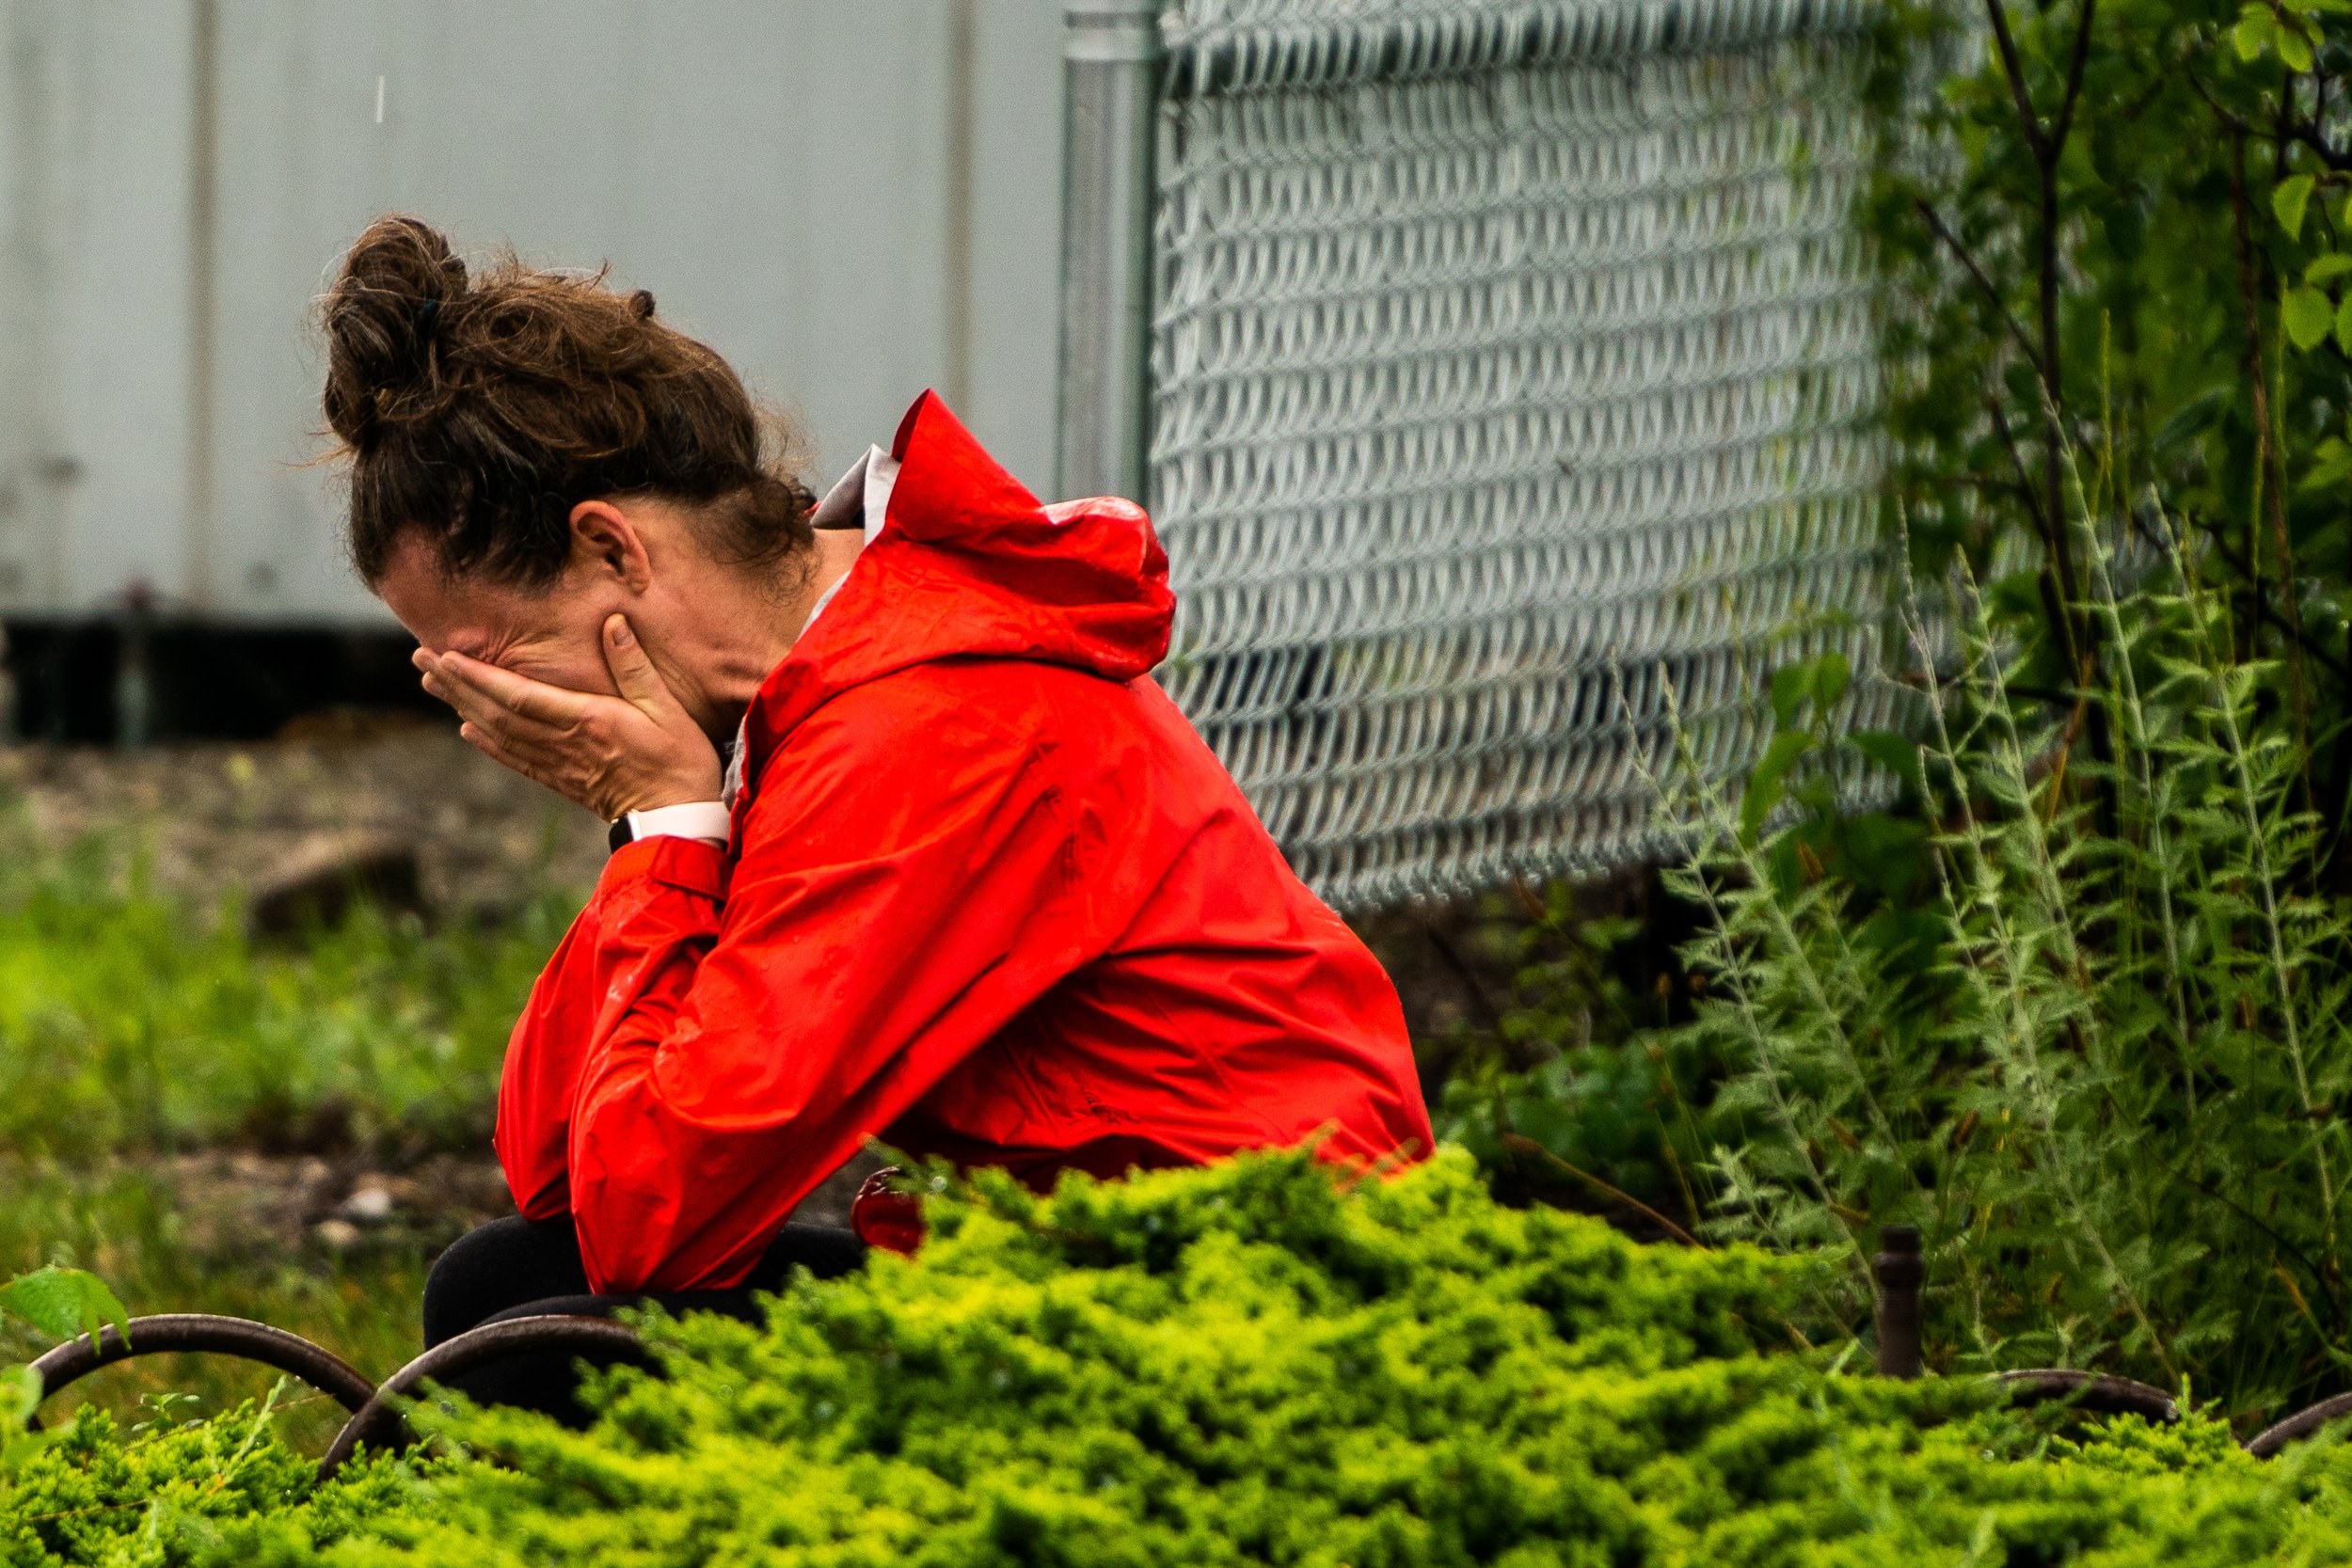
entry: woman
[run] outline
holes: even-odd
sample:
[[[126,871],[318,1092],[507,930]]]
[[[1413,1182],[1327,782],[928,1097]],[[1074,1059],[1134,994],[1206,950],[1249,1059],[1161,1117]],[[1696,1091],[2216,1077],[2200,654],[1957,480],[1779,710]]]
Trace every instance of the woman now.
[[[786,1225],[797,1203],[869,1138],[1047,1183],[1065,1168],[1113,1175],[1317,1137],[1327,1157],[1374,1163],[1424,1155],[1432,1141],[1393,988],[1361,943],[1294,878],[1230,778],[1146,673],[1166,654],[1172,604],[1162,554],[1140,510],[1115,499],[1041,507],[930,394],[821,505],[763,453],[753,403],[719,356],[657,319],[652,296],[505,262],[473,278],[441,235],[414,218],[386,217],[361,236],[324,307],[331,360],[323,404],[350,467],[350,547],[360,574],[418,640],[417,665],[480,750],[615,823],[612,861],[516,1025],[502,1078],[496,1145],[520,1213],[459,1242],[427,1285],[428,1340],[522,1308],[592,1310],[629,1298],[740,1308],[796,1264],[836,1273],[860,1254],[852,1237]]]

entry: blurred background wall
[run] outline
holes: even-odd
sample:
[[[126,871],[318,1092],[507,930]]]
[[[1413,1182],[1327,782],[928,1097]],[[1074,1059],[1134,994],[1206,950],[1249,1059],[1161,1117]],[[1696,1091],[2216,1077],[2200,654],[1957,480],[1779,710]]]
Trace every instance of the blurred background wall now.
[[[1023,479],[1042,489],[1052,480],[1061,71],[1057,0],[0,0],[0,609],[15,644],[29,728],[58,733],[114,723],[73,693],[93,684],[126,615],[156,628],[305,638],[331,662],[390,624],[342,561],[330,470],[310,467],[321,365],[307,316],[343,247],[376,213],[406,209],[448,229],[471,258],[510,242],[536,264],[611,265],[619,283],[653,289],[664,316],[711,341],[770,399],[804,415],[818,446],[818,485],[894,425],[914,394],[935,386]],[[196,722],[166,691],[154,699],[166,727]]]

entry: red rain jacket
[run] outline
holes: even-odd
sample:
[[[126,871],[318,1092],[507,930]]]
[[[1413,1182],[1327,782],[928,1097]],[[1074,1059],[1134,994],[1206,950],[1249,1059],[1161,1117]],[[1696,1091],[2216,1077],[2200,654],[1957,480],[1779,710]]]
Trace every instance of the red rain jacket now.
[[[1300,1141],[1326,1128],[1326,1155],[1365,1161],[1426,1155],[1433,1141],[1393,986],[1360,942],[1295,878],[1226,771],[1146,673],[1166,654],[1173,602],[1163,555],[1141,510],[1113,499],[1043,507],[989,457],[939,401],[926,393],[901,425],[887,517],[834,598],[755,696],[731,848],[666,836],[622,847],[535,987],[506,1059],[495,1143],[515,1198],[530,1218],[573,1215],[591,1287],[599,1291],[727,1287],[744,1276],[799,1201],[873,1134],[912,1152],[1006,1167],[1040,1184],[1066,1167],[1109,1176]]]

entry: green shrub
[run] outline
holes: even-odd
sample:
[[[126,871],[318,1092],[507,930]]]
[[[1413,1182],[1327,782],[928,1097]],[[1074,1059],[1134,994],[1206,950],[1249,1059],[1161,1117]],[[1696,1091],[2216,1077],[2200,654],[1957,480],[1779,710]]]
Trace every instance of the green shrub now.
[[[146,1568],[204,1560],[223,1565],[261,1561],[249,1552],[267,1551],[295,1562],[373,1521],[395,1516],[418,1504],[418,1469],[392,1460],[356,1465],[326,1488],[314,1487],[315,1462],[290,1449],[273,1433],[267,1409],[245,1406],[208,1421],[126,1433],[104,1412],[87,1412],[61,1437],[0,1482],[0,1562],[17,1568],[67,1564]],[[282,1556],[298,1542],[301,1556]]]
[[[934,1196],[925,1255],[787,1292],[766,1331],[714,1317],[657,1324],[671,1381],[621,1371],[599,1380],[597,1426],[576,1433],[514,1412],[442,1413],[425,1418],[476,1456],[423,1474],[383,1463],[322,1490],[245,1415],[129,1439],[99,1421],[35,1459],[0,1497],[0,1560],[14,1564],[2149,1564],[2175,1568],[2340,1560],[2352,1551],[2352,1452],[2322,1443],[2266,1466],[2246,1458],[2211,1420],[2159,1433],[2128,1422],[2070,1437],[1987,1408],[1984,1386],[1964,1379],[1899,1386],[1852,1374],[1849,1353],[1792,1351],[1782,1311],[1811,1265],[1750,1250],[1640,1247],[1586,1217],[1498,1207],[1458,1151],[1399,1178],[1341,1189],[1307,1158],[1277,1154],[1107,1186],[1073,1179],[1044,1199],[993,1178]]]

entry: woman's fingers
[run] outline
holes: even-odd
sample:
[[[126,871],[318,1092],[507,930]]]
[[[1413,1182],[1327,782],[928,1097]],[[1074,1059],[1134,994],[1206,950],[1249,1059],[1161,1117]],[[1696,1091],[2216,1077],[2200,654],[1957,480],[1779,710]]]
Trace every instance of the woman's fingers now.
[[[604,627],[603,651],[621,695],[578,691],[547,684],[465,656],[420,651],[415,659],[427,689],[457,710],[466,738],[491,758],[612,820],[627,811],[719,798],[722,771],[714,744],[676,700],[622,617],[615,615]]]
[[[529,678],[501,667],[453,653],[441,655],[435,666],[437,673],[456,687],[475,691],[489,703],[505,711],[560,729],[575,723],[587,710],[592,700],[588,695]]]
[[[424,679],[425,690],[450,705],[462,720],[507,737],[510,744],[551,744],[569,733],[576,726],[548,724],[523,715],[501,704],[481,688],[443,669],[427,674]]]
[[[675,695],[644,651],[625,615],[616,612],[608,618],[605,627],[605,657],[608,667],[622,696],[658,722],[683,717]]]

